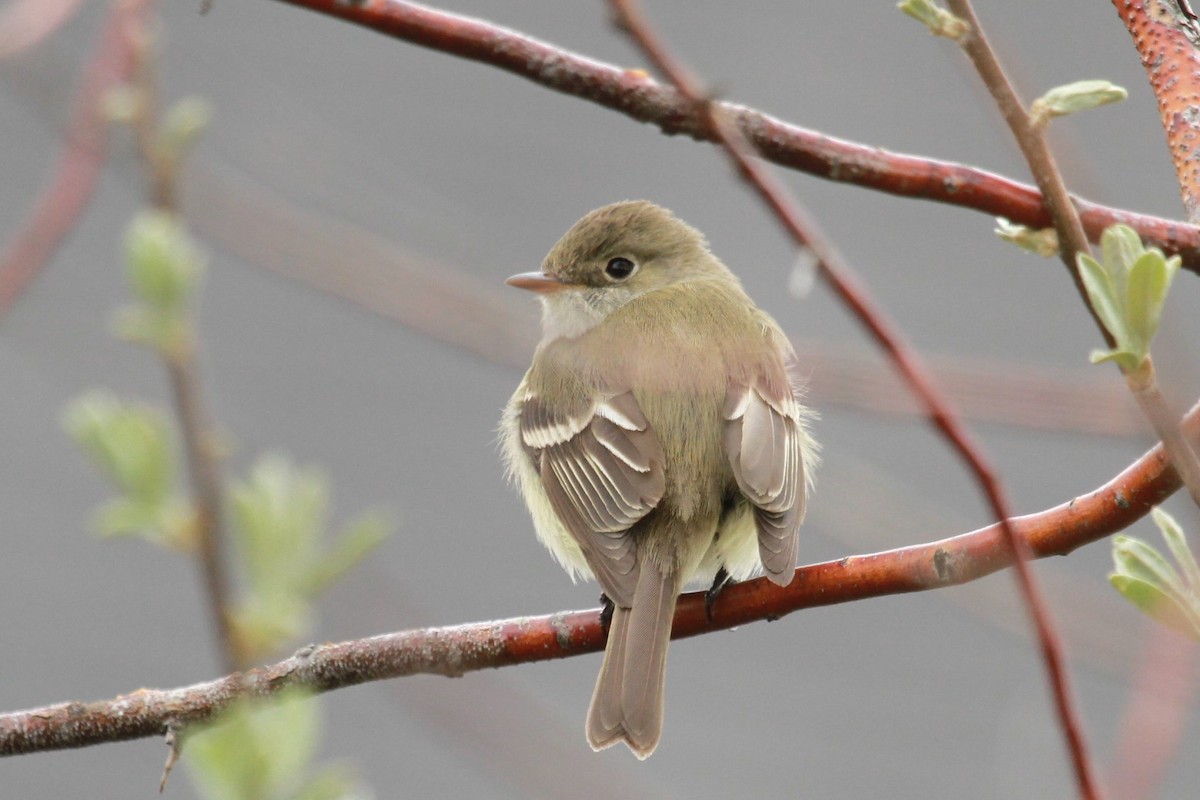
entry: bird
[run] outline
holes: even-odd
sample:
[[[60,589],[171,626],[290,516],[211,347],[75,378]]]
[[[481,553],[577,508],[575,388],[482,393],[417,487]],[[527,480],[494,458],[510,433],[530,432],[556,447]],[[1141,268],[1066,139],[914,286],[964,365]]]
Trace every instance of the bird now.
[[[502,413],[500,436],[506,470],[527,503],[538,539],[573,578],[596,578],[611,614],[604,657],[587,715],[585,739],[597,751],[622,742],[641,760],[658,747],[663,728],[666,657],[677,597],[688,583],[711,584],[710,602],[728,582],[762,575],[786,587],[795,574],[798,535],[819,457],[809,426],[815,415],[803,402],[794,349],[777,323],[748,297],[737,277],[712,253],[705,237],[670,211],[644,199],[611,204],[587,213],[554,245],[538,270],[514,275],[506,283],[536,294],[542,304],[542,336],[529,369]]]

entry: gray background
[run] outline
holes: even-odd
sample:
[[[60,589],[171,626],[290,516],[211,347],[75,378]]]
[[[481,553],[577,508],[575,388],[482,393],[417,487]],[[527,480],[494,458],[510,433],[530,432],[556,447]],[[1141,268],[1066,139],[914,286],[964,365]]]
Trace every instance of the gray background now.
[[[266,214],[232,212],[249,198],[341,226],[332,251],[378,277],[377,302],[404,305],[406,288],[451,271],[477,281],[479,298],[523,326],[497,350],[529,349],[537,307],[500,283],[510,273],[534,268],[559,235],[586,210],[621,198],[653,198],[703,230],[757,299],[800,339],[870,354],[858,327],[822,288],[799,300],[785,291],[795,252],[714,151],[514,77],[267,0],[219,0],[209,16],[178,0],[163,4],[166,40],[162,68],[168,98],[196,92],[212,100],[217,117],[188,170],[186,208],[213,257],[203,305],[206,388],[221,426],[238,445],[226,468],[238,474],[263,450],[279,449],[332,475],[338,519],[380,504],[394,511],[398,533],[323,601],[316,641],[594,605],[595,586],[572,586],[537,543],[519,498],[505,485],[494,445],[495,420],[521,373],[261,268],[340,267],[281,235]],[[673,646],[663,744],[646,764],[619,750],[591,754],[581,732],[599,655],[447,679],[422,677],[340,691],[326,698],[324,755],[352,761],[379,797],[732,797],[783,792],[801,797],[1049,797],[1070,795],[1072,783],[1037,655],[1006,573],[967,587],[820,609]],[[127,134],[119,134],[98,195],[78,228],[0,328],[0,702],[3,710],[201,681],[219,675],[193,564],[137,541],[101,542],[89,534],[89,514],[108,491],[61,431],[58,418],[66,402],[93,385],[165,401],[166,382],[152,357],[107,335],[109,315],[126,298],[118,264],[120,232],[143,198]],[[731,98],[835,136],[1027,175],[997,115],[957,52],[885,4],[661,2],[649,10],[681,54]],[[984,364],[998,359],[1076,374],[1099,341],[1060,264],[1024,255],[996,240],[986,216],[785,174],[919,348]],[[978,5],[1027,96],[1068,80],[1103,76],[1130,89],[1128,102],[1055,127],[1071,186],[1091,199],[1176,217],[1180,207],[1153,100],[1127,34],[1107,3],[1013,1]],[[940,538],[989,521],[976,489],[947,448],[918,418],[872,415],[830,403],[816,429],[827,457],[801,545],[806,562]],[[1037,566],[1064,632],[1079,701],[1099,762],[1111,765],[1149,628],[1107,588],[1108,544]],[[0,65],[0,231],[13,232],[51,171],[75,79],[107,4],[94,3],[44,47]],[[977,427],[1022,514],[1050,507],[1106,481],[1148,447],[1146,435],[1101,437],[987,424]],[[0,795],[12,797],[151,797],[166,750],[157,740],[10,759],[0,765]],[[452,6],[614,64],[643,63],[609,25],[602,2],[451,1]],[[1197,279],[1183,272],[1171,300],[1158,362],[1180,406],[1200,391],[1195,362]],[[1162,797],[1191,797],[1200,774],[1200,731],[1191,723],[1169,769]],[[168,795],[194,797],[186,775],[175,775]],[[1176,501],[1172,506],[1195,532],[1196,514]],[[1094,368],[1092,378],[1117,382],[1112,369]]]

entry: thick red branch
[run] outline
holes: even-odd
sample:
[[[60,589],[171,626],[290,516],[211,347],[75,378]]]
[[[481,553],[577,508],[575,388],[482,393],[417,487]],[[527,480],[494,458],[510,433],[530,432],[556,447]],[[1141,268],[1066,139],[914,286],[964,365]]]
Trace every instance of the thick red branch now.
[[[640,71],[617,68],[490,23],[399,0],[370,0],[355,4],[342,0],[280,0],[375,30],[383,34],[506,70],[551,89],[587,100],[656,126],[668,134],[683,134],[699,140],[712,138],[701,117],[675,90],[658,83]],[[969,208],[1034,227],[1053,226],[1038,189],[980,169],[929,158],[893,153],[880,148],[839,139],[781,121],[750,108],[722,103],[749,142],[763,158],[815,176],[901,196],[929,200]],[[1144,239],[1170,254],[1180,253],[1186,268],[1200,273],[1200,229],[1183,223],[1116,209],[1073,198],[1089,237],[1096,242],[1104,228],[1119,221],[1136,228]]]
[[[210,718],[239,694],[269,695],[289,686],[304,685],[321,692],[378,680],[418,674],[459,675],[478,670],[568,657],[602,650],[604,640],[597,609],[404,632],[313,647],[277,664],[205,683],[171,690],[142,689],[113,699],[86,703],[71,702],[0,715],[0,756],[70,748],[162,735],[168,724],[185,725]],[[712,621],[706,617],[703,591],[682,596],[676,613],[673,636],[684,638],[762,620],[774,620],[797,610],[901,593],[929,590],[973,581],[1009,566],[1013,556],[997,523],[984,528],[944,540],[802,567],[788,588],[780,588],[764,578],[730,586],[716,603]],[[1054,508],[1010,521],[1035,557],[1062,555],[1130,526],[1181,486],[1159,445],[1105,485]],[[1193,440],[1200,431],[1200,406],[1190,411],[1184,426]]]
[[[1182,198],[1189,220],[1196,221],[1200,214],[1200,151],[1197,146],[1200,135],[1200,58],[1200,21],[1187,2],[1177,3],[1156,2],[1150,5],[1142,0],[1114,0],[1114,6],[1132,36],[1156,98],[1181,191]]]

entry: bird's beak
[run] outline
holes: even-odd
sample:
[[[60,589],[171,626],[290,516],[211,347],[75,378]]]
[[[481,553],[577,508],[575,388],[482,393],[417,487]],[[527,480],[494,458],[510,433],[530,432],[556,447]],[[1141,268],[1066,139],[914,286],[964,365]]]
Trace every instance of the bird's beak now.
[[[552,294],[570,288],[571,284],[566,283],[555,277],[540,271],[515,274],[505,281],[508,285],[523,289],[540,294]]]

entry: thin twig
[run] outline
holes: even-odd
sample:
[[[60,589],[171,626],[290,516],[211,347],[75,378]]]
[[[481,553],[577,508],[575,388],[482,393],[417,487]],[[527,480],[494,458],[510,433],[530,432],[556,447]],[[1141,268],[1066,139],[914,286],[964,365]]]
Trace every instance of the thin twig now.
[[[188,465],[195,516],[194,521],[198,560],[209,608],[209,614],[225,668],[231,672],[246,665],[232,628],[229,584],[225,569],[224,551],[225,532],[220,472],[214,438],[203,405],[194,348],[185,345],[165,357],[165,361]]]
[[[842,301],[883,347],[928,410],[929,417],[970,469],[984,494],[1012,552],[1017,580],[1036,631],[1059,719],[1069,748],[1083,795],[1091,799],[1099,796],[1080,722],[1075,709],[1061,646],[1031,567],[1027,564],[1028,552],[1010,520],[1011,512],[1001,482],[946,399],[938,392],[922,362],[879,308],[849,266],[782,185],[747,155],[748,148],[737,129],[724,123],[715,105],[707,100],[697,80],[678,62],[648,25],[631,0],[609,0],[623,25],[648,58],[703,115],[739,172],[770,209],[799,246],[809,248],[817,258],[819,271]]]
[[[958,42],[979,73],[1015,137],[1046,200],[1060,243],[1060,255],[1085,306],[1091,314],[1109,348],[1115,347],[1115,340],[1092,307],[1076,263],[1077,253],[1089,254],[1089,245],[1078,213],[1071,201],[1064,179],[1050,151],[1042,125],[1037,125],[1022,103],[989,42],[969,0],[947,0],[951,11],[968,24],[968,29]],[[1179,433],[1176,417],[1170,410],[1157,386],[1152,365],[1148,362],[1136,371],[1123,370],[1127,383],[1147,419],[1165,444],[1194,501],[1200,506],[1200,458]],[[1190,197],[1184,175],[1180,172],[1185,198]],[[1177,162],[1177,168],[1184,171],[1184,165]]]
[[[1181,434],[1176,418],[1160,389],[1156,377],[1152,359],[1148,356],[1137,369],[1125,371],[1126,383],[1143,413],[1163,443],[1167,453],[1195,504],[1200,508],[1200,463],[1194,450]]]
[[[1200,94],[1200,23],[1188,5],[1164,6],[1153,13],[1141,2],[1116,2],[1117,11],[1132,35],[1155,95],[1174,164],[1184,207],[1192,222],[1200,216],[1200,153],[1195,146],[1195,120],[1200,109],[1197,99]],[[1144,413],[1165,445],[1195,504],[1200,507],[1200,455],[1177,433],[1174,416],[1158,387],[1152,362],[1148,358],[1138,370],[1126,371],[1126,382]]]
[[[968,29],[957,42],[976,69],[991,94],[1023,153],[1035,181],[1042,194],[1060,245],[1060,256],[1088,312],[1092,317],[1109,347],[1116,343],[1092,307],[1082,280],[1075,263],[1076,252],[1089,253],[1088,240],[1077,212],[1041,128],[1035,126],[1007,76],[976,17],[969,0],[947,0],[951,11],[968,23]]]
[[[487,22],[400,0],[360,3],[337,0],[277,0],[346,21],[418,45],[500,68],[550,89],[604,106],[638,121],[653,124],[668,135],[682,134],[703,141],[713,137],[693,108],[679,93],[638,71],[613,66]],[[875,146],[843,140],[788,123],[744,106],[722,103],[719,107],[733,119],[745,137],[763,159],[815,176],[909,198],[928,200],[976,210],[1036,228],[1047,228],[1053,223],[1036,188],[980,169],[929,158],[893,153]],[[1094,204],[1075,197],[1088,235],[1096,242],[1107,226],[1119,222],[1132,226],[1146,240],[1170,254],[1181,254],[1185,268],[1200,273],[1200,228],[1178,222]]]
[[[212,425],[205,409],[198,359],[198,345],[192,319],[186,333],[171,347],[162,349],[161,353],[167,372],[186,458],[191,486],[197,559],[208,604],[210,620],[225,669],[231,672],[246,665],[231,623],[231,593],[225,566],[224,545],[226,540],[221,473]],[[137,59],[133,77],[139,100],[133,122],[135,135],[150,202],[153,207],[176,216],[180,214],[178,160],[163,152],[159,144],[159,101],[153,35],[143,26],[129,32]]]
[[[142,689],[113,699],[88,703],[70,702],[0,715],[0,756],[71,748],[162,735],[171,721],[182,727],[209,719],[241,694],[267,695],[299,683],[319,692],[414,674],[457,676],[479,670],[569,657],[602,650],[605,639],[596,609],[409,631],[308,648],[284,662],[192,686],[169,690]],[[773,620],[797,610],[962,584],[990,575],[1013,564],[1012,550],[997,523],[972,532],[934,542],[801,567],[792,583],[784,589],[763,578],[729,586],[709,618],[703,591],[682,596],[674,620],[673,637],[684,638],[764,620]],[[1134,524],[1181,486],[1160,446],[1156,446],[1107,483],[1057,507],[1010,520],[1034,557],[1062,556]],[[1200,437],[1200,409],[1198,405],[1184,418],[1190,438]]]

